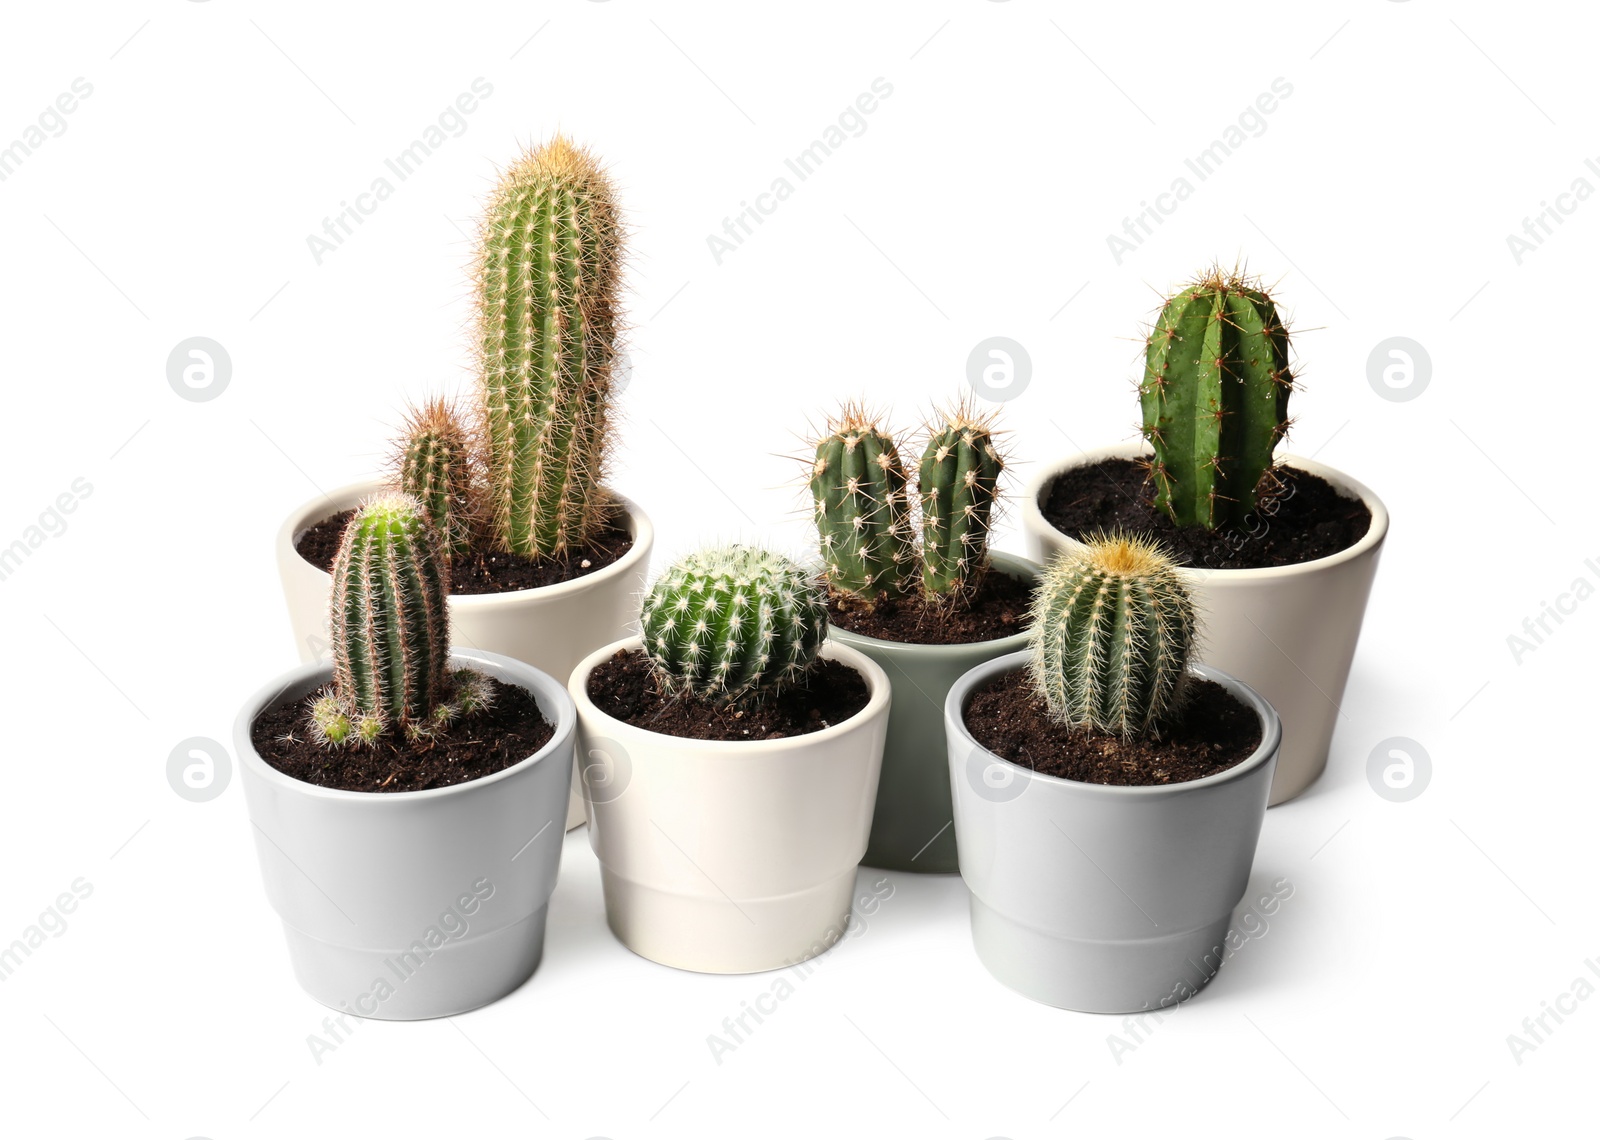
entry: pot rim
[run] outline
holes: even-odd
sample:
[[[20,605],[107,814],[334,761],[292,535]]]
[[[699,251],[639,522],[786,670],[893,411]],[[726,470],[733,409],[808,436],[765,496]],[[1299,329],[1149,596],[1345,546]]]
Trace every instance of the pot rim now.
[[[848,645],[857,640],[874,651],[910,653],[934,658],[963,656],[979,649],[990,650],[998,646],[1009,650],[1013,644],[1019,647],[1025,644],[1029,632],[1025,629],[1002,637],[979,641],[950,644],[927,644],[877,638],[840,627],[829,621],[828,637],[838,638]],[[1030,558],[1002,551],[991,551],[990,555],[994,568],[1000,568],[1002,560],[1014,568],[1026,571],[1037,585],[1045,569]]]
[[[557,707],[558,713],[552,736],[543,747],[512,766],[491,774],[445,787],[398,792],[363,792],[312,785],[283,773],[263,760],[251,742],[251,728],[257,715],[285,691],[312,682],[311,689],[332,680],[332,663],[322,662],[297,666],[256,691],[244,703],[234,723],[234,738],[240,753],[240,763],[265,783],[316,798],[360,804],[412,804],[482,788],[507,779],[571,746],[576,730],[576,711],[565,688],[551,676],[521,661],[484,650],[452,646],[452,662],[484,662],[511,676],[516,683]]]
[[[587,684],[593,669],[618,651],[643,648],[642,638],[636,635],[609,644],[586,656],[575,669],[568,683],[568,693],[577,708],[580,718],[603,725],[606,733],[621,739],[648,740],[656,747],[695,752],[707,751],[724,755],[742,752],[754,760],[791,752],[832,741],[887,713],[891,689],[887,673],[864,653],[840,642],[825,640],[819,651],[820,656],[849,665],[865,678],[869,685],[869,700],[863,708],[844,721],[815,732],[773,740],[727,741],[702,740],[661,733],[639,727],[603,712],[588,697]]]
[[[1339,470],[1309,458],[1286,454],[1277,457],[1277,462],[1323,478],[1343,495],[1360,499],[1372,514],[1368,530],[1357,542],[1342,550],[1317,559],[1276,567],[1214,569],[1194,566],[1180,566],[1179,571],[1199,578],[1218,576],[1235,581],[1276,579],[1321,571],[1361,557],[1382,544],[1389,528],[1389,515],[1384,504],[1370,488]],[[1063,541],[1074,546],[1082,545],[1077,540],[1060,531],[1044,517],[1039,500],[1044,489],[1066,471],[1107,458],[1135,458],[1151,454],[1141,442],[1110,445],[1081,452],[1044,466],[1031,477],[1023,494],[1021,507],[1024,528],[1056,534]]]
[[[965,722],[966,699],[981,684],[998,675],[1027,667],[1030,653],[1026,650],[983,662],[966,673],[951,687],[944,705],[946,723],[955,725],[970,750],[982,750],[986,755],[1014,770],[1021,777],[1075,794],[1110,797],[1130,796],[1157,799],[1239,781],[1275,758],[1281,745],[1282,725],[1276,710],[1255,690],[1232,675],[1200,663],[1191,664],[1190,673],[1221,684],[1256,713],[1262,732],[1262,739],[1252,755],[1223,771],[1199,779],[1161,785],[1101,785],[1040,773],[985,748],[975,740]]]
[[[587,586],[643,568],[640,564],[648,555],[653,545],[654,529],[648,517],[634,501],[614,491],[609,491],[623,508],[634,543],[621,558],[607,566],[568,581],[525,589],[475,594],[449,594],[452,608],[483,609],[536,595],[541,598],[555,599],[569,593],[577,593]],[[275,544],[280,556],[288,556],[303,564],[309,572],[331,581],[331,575],[302,558],[295,548],[295,538],[310,526],[335,511],[329,504],[355,495],[357,502],[389,485],[383,479],[374,477],[346,485],[305,502],[288,515],[277,534]]]

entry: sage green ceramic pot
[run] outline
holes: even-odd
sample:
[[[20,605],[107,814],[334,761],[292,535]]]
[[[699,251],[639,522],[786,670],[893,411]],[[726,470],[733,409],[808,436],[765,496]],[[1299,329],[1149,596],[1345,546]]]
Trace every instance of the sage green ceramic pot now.
[[[949,689],[964,673],[990,660],[1026,647],[1026,632],[986,642],[951,645],[924,645],[882,640],[861,635],[830,625],[828,638],[860,651],[880,666],[889,677],[892,693],[887,738],[868,847],[862,862],[872,867],[924,873],[955,873],[959,870],[947,757],[944,705]],[[1034,561],[995,551],[991,555],[992,572],[1036,582],[1042,570]]]

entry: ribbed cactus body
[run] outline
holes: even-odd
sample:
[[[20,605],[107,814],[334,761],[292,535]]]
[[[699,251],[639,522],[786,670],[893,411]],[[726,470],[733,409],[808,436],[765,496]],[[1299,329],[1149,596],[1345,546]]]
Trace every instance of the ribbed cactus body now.
[[[810,482],[815,518],[828,585],[836,591],[872,603],[883,597],[898,598],[904,595],[916,560],[905,469],[893,438],[882,431],[859,409],[848,406],[816,446]]]
[[[621,254],[621,226],[610,179],[588,152],[559,136],[511,165],[497,185],[483,224],[478,261],[479,310],[478,323],[485,444],[486,483],[496,539],[509,551],[531,558],[555,555],[594,538],[606,520],[610,502],[599,484],[605,459],[617,317],[616,295]]]
[[[1145,369],[1140,391],[1144,435],[1155,452],[1152,470],[1156,502],[1180,525],[1214,528],[1241,523],[1256,506],[1263,478],[1272,466],[1274,449],[1288,429],[1287,409],[1293,381],[1289,360],[1289,336],[1272,300],[1255,280],[1213,270],[1166,302],[1147,340]]]
[[[641,610],[641,634],[658,678],[668,690],[716,701],[758,699],[802,678],[814,661],[827,629],[826,602],[820,585],[798,565],[782,555],[742,545],[695,552],[672,566],[650,587]]]
[[[411,496],[389,492],[366,502],[347,526],[333,567],[330,616],[333,668],[333,686],[313,702],[312,719],[315,732],[329,744],[372,743],[392,727],[416,738],[488,703],[489,691],[484,677],[469,670],[450,670],[447,601],[450,575],[439,538],[420,503]]]
[[[442,400],[434,400],[409,414],[406,430],[400,442],[396,462],[400,490],[418,500],[441,538],[447,555],[453,557],[469,553],[475,536],[477,506],[473,452],[469,434],[452,407]]]
[[[1154,546],[1134,538],[1094,538],[1081,550],[1062,554],[1047,570],[1034,598],[1031,614],[1032,677],[1054,717],[1065,725],[1130,736],[1151,733],[1176,706],[1185,681],[1195,635],[1195,612],[1185,586],[1171,562]]]
[[[918,491],[922,514],[922,585],[925,593],[934,596],[958,595],[977,583],[988,566],[987,541],[1003,462],[993,440],[988,420],[963,407],[952,411],[937,422],[919,465]]]

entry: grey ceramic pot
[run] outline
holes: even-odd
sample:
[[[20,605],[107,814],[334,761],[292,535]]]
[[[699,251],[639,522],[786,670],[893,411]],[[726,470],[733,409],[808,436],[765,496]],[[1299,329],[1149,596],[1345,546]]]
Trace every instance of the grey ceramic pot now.
[[[986,642],[951,645],[924,645],[882,640],[830,626],[829,637],[867,655],[888,673],[892,692],[887,739],[865,865],[893,870],[929,873],[955,873],[958,869],[956,834],[954,829],[943,708],[952,683],[976,666],[1025,647],[1026,632]],[[992,552],[993,571],[1035,582],[1042,570],[1036,563],[1014,555]]]
[[[1179,784],[1133,787],[1105,786],[1045,776],[1000,757],[977,744],[963,724],[970,693],[1000,675],[1026,666],[1026,652],[984,663],[961,678],[951,689],[944,707],[961,873],[969,889],[973,942],[980,960],[998,980],[1031,999],[1060,1008],[1099,1013],[1124,1013],[1169,1006],[1203,988],[1219,967],[1231,915],[1244,894],[1267,804],[1281,737],[1278,715],[1254,690],[1218,670],[1195,665],[1194,673],[1221,684],[1258,714],[1262,743],[1249,758],[1223,773]]]

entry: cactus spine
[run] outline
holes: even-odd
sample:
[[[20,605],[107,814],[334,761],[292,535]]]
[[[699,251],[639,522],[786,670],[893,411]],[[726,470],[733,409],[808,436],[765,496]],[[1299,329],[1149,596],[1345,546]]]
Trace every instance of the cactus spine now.
[[[724,703],[757,700],[802,679],[813,663],[827,629],[826,601],[819,583],[788,558],[769,551],[737,545],[707,549],[685,557],[669,568],[649,589],[641,610],[642,641],[664,689]]]
[[[1088,728],[1127,737],[1155,732],[1180,700],[1195,637],[1195,614],[1188,592],[1173,564],[1156,545],[1137,538],[1095,536],[1081,549],[1061,555],[1047,570],[1034,599],[1031,614],[1031,669],[1034,685],[1057,720],[1068,727]]]
[[[827,581],[833,590],[874,604],[881,598],[897,599],[905,594],[916,559],[907,488],[907,476],[894,439],[879,428],[860,406],[847,405],[816,446],[810,485]]]
[[[1215,267],[1166,302],[1147,340],[1145,368],[1140,390],[1144,437],[1154,448],[1152,468],[1156,502],[1180,525],[1212,528],[1239,524],[1254,510],[1277,445],[1288,429],[1287,405],[1294,384],[1289,362],[1289,334],[1272,300],[1256,279]]]
[[[477,492],[471,439],[453,406],[439,398],[408,412],[405,434],[399,443],[395,464],[400,491],[417,498],[440,536],[448,557],[466,555],[471,549],[477,525]]]
[[[991,434],[992,417],[977,415],[965,401],[938,418],[919,466],[918,490],[922,515],[922,588],[929,597],[950,597],[963,595],[980,580],[988,565],[987,543],[999,477],[1004,465]]]
[[[487,703],[487,682],[471,670],[450,671],[447,603],[449,572],[439,539],[419,501],[407,495],[386,492],[363,505],[345,530],[332,572],[331,623],[334,670],[332,687],[313,700],[313,729],[327,744],[374,743],[392,725],[415,739]]]
[[[622,245],[620,220],[610,179],[588,151],[559,136],[513,163],[497,185],[482,227],[478,263],[478,327],[487,488],[495,537],[509,551],[530,558],[553,556],[595,538],[608,517],[610,501],[599,485],[605,458],[617,320],[617,289]]]

